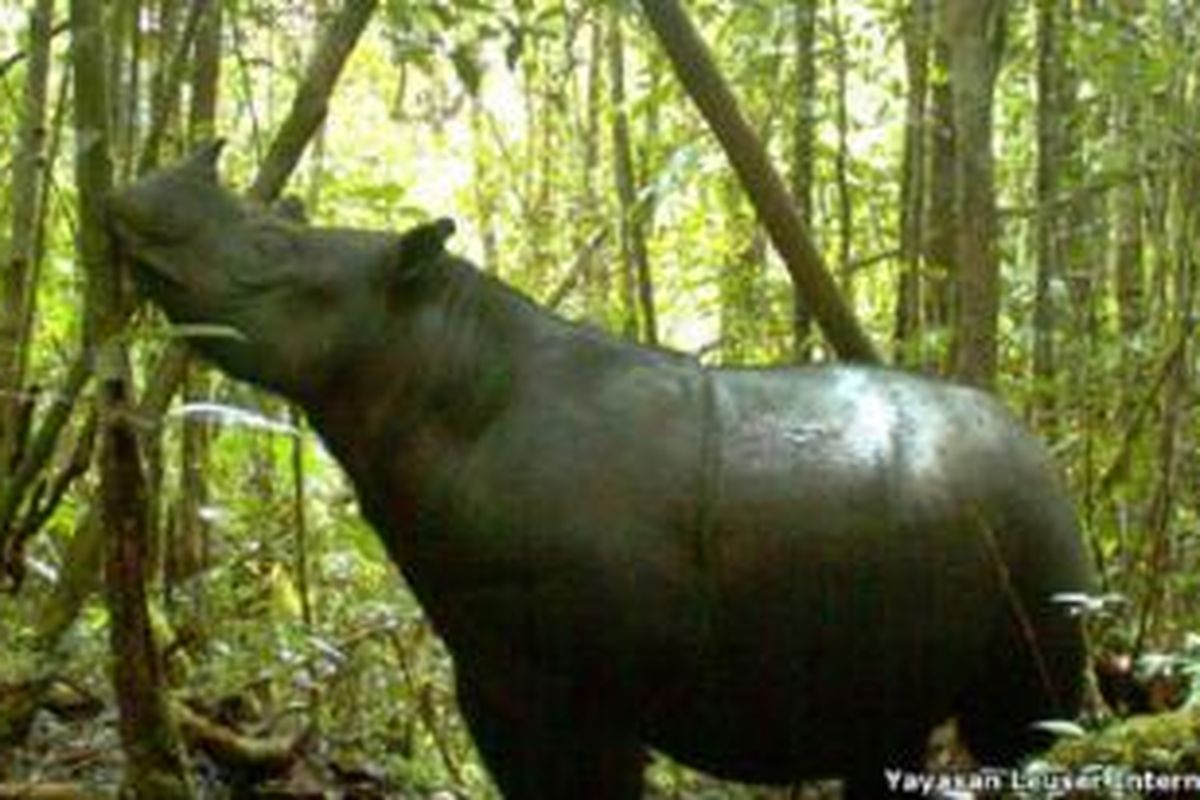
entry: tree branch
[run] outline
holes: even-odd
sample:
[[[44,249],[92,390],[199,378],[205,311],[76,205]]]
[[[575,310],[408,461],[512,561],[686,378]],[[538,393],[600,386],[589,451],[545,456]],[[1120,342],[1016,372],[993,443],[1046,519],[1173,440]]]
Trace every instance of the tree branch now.
[[[721,77],[704,42],[677,0],[642,0],[643,9],[674,67],[676,74],[720,141],[763,225],[795,282],[811,305],[814,315],[834,350],[844,359],[872,363],[880,360],[871,341],[840,294],[796,209],[791,197],[758,138],[744,117],[735,98]]]
[[[346,0],[345,6],[325,31],[313,55],[302,83],[298,89],[290,111],[274,140],[260,168],[257,178],[249,192],[250,196],[265,203],[278,196],[310,140],[327,114],[329,99],[344,66],[378,4],[378,0]]]

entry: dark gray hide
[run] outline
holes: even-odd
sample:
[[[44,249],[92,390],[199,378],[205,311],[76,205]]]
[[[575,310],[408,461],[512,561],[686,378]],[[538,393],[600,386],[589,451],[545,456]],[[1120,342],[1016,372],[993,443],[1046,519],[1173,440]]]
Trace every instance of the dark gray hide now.
[[[220,367],[297,401],[348,472],[366,513],[455,657],[460,705],[493,778],[509,799],[638,798],[646,747],[712,773],[749,782],[788,782],[816,776],[848,776],[859,797],[882,793],[882,768],[919,766],[930,727],[953,715],[981,761],[1006,765],[1044,743],[1030,723],[1077,713],[1084,659],[1079,625],[1051,595],[1089,589],[1088,570],[1071,506],[1043,450],[999,405],[981,392],[894,371],[844,366],[797,369],[707,369],[688,357],[631,345],[556,318],[442,249],[453,228],[446,220],[398,234],[302,227],[239,200],[216,184],[216,146],[126,189],[112,200],[113,227],[136,262],[143,289],[176,322],[224,325],[240,335],[199,339],[196,345]]]

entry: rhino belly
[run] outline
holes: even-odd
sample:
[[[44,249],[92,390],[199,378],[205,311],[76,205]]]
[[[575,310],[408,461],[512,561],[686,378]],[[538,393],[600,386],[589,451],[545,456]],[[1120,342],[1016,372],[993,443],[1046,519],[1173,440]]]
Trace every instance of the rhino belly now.
[[[988,643],[1007,616],[984,543],[952,518],[895,505],[895,498],[872,496],[862,507],[809,494],[804,508],[798,507],[790,500],[760,499],[741,507],[727,495],[710,536],[711,626],[706,652],[681,674],[667,701],[645,706],[656,711],[648,722],[650,744],[684,762],[713,773],[741,780],[776,782],[844,773],[861,764],[897,763],[916,743],[919,748],[933,727],[950,716],[967,684],[992,664],[1002,664],[1009,654],[987,654]]]
[[[712,649],[676,675],[676,680],[647,702],[646,737],[650,745],[684,763],[727,778],[756,782],[786,782],[853,771],[859,764],[897,763],[915,742],[922,744],[931,729],[953,714],[955,701],[967,683],[988,663],[986,635],[995,619],[991,613],[967,614],[956,620],[915,607],[910,618],[876,606],[868,591],[855,608],[827,609],[823,619],[815,609],[838,598],[793,592],[790,615],[776,603],[725,609]]]

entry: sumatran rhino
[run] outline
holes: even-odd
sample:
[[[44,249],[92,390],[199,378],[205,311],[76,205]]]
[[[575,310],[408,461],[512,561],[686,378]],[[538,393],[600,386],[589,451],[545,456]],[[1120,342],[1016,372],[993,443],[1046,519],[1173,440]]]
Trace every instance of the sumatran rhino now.
[[[198,338],[194,346],[226,372],[298,402],[354,484],[362,508],[454,657],[459,705],[492,778],[510,800],[619,800],[641,796],[644,755],[652,748],[712,774],[748,782],[785,783],[816,776],[845,776],[857,797],[883,794],[885,768],[919,768],[931,727],[953,716],[971,749],[984,764],[1009,764],[1044,743],[1037,721],[1075,715],[1085,657],[1079,622],[1055,596],[1089,590],[1089,572],[1073,512],[1045,452],[993,399],[978,391],[891,370],[851,366],[713,370],[684,355],[641,347],[556,317],[443,248],[454,227],[445,219],[397,233],[298,226],[218,186],[215,144],[113,196],[112,224],[145,292],[174,322],[225,326],[239,335]]]

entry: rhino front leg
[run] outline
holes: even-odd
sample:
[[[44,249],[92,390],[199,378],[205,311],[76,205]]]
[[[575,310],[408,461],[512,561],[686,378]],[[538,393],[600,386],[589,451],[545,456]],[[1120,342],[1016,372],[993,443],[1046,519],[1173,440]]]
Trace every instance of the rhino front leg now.
[[[458,703],[481,756],[505,800],[637,800],[642,797],[644,753],[631,728],[613,723],[610,714],[600,712],[607,699],[598,694],[582,700],[565,697],[552,690],[522,692],[507,682],[503,673],[492,675],[490,681],[480,681],[460,673],[457,680]],[[571,692],[577,699],[584,693]]]

